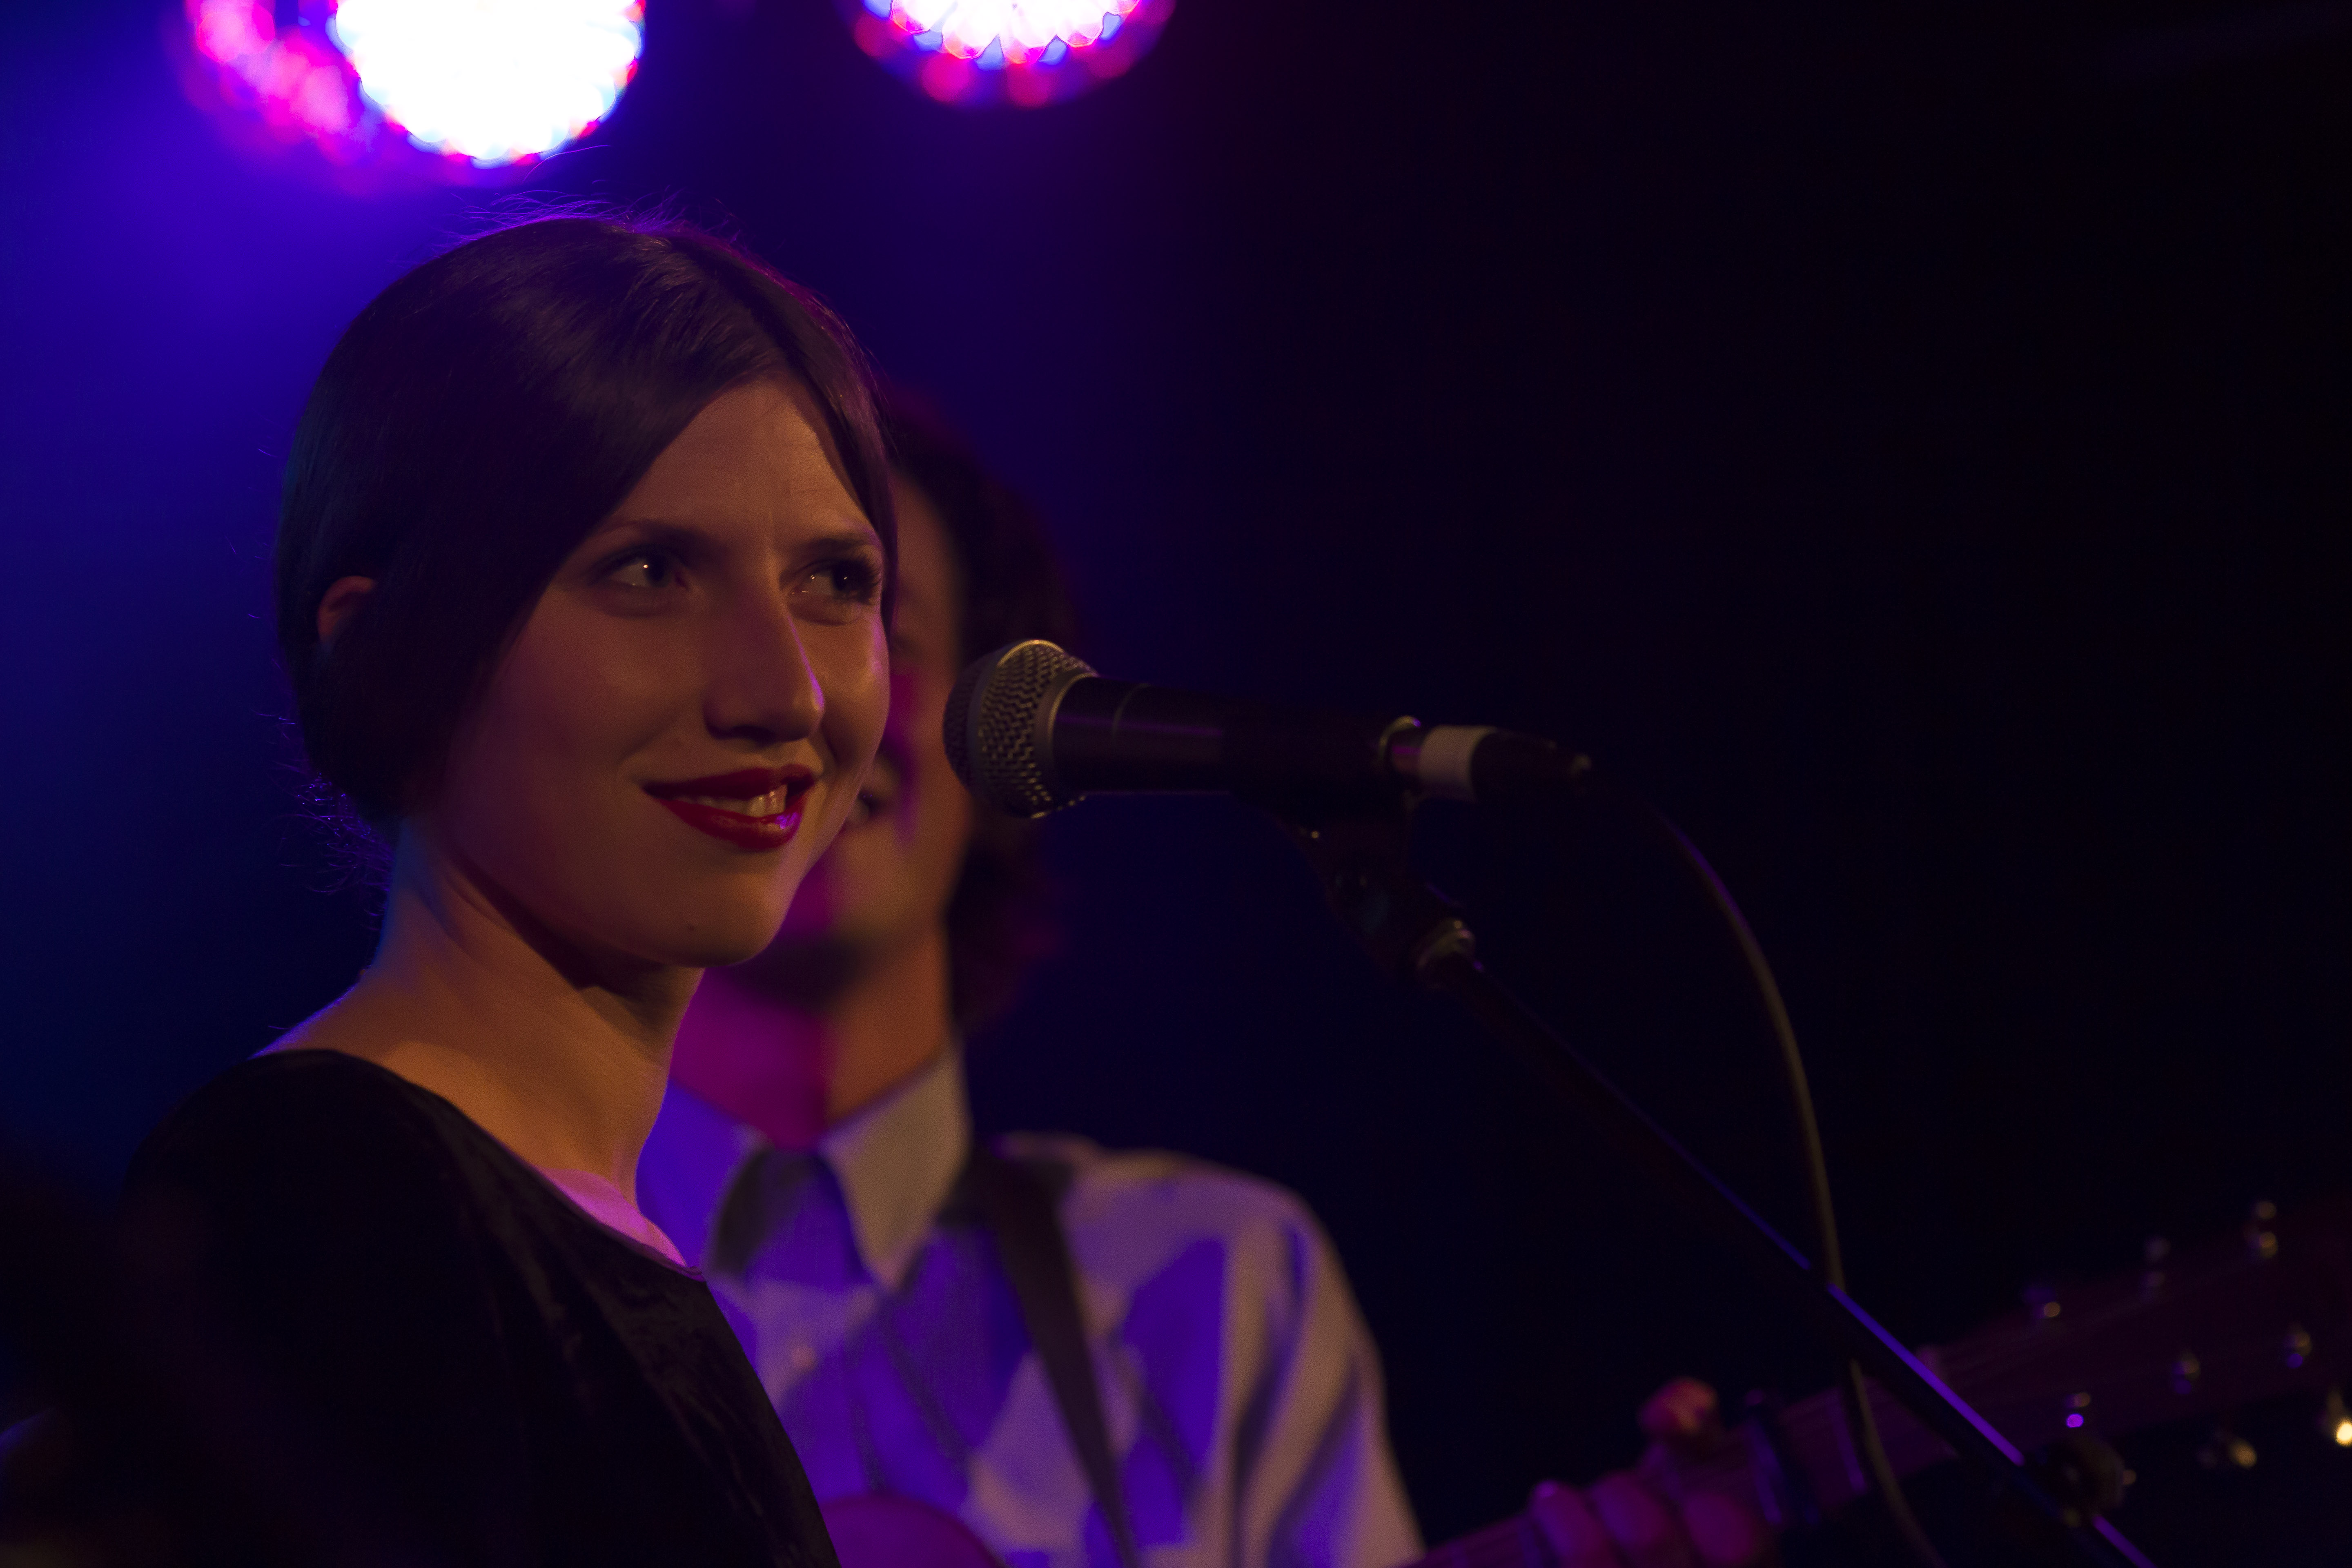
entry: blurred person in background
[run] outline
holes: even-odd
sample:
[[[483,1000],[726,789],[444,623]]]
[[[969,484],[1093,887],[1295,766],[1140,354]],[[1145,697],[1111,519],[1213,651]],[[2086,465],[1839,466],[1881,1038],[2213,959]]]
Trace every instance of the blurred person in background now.
[[[961,1057],[965,1032],[1006,1003],[1045,937],[1032,826],[977,805],[954,778],[940,739],[945,700],[967,661],[1016,639],[1072,640],[1072,606],[1040,522],[924,405],[902,396],[886,413],[901,543],[889,722],[858,812],[809,879],[775,944],[752,963],[709,973],[682,1025],[670,1091],[639,1170],[645,1211],[703,1267],[802,1454],[846,1568],[932,1562],[1393,1568],[1422,1550],[1385,1433],[1380,1363],[1333,1249],[1301,1201],[1274,1184],[1172,1153],[1107,1152],[1075,1136],[1014,1135],[990,1146],[974,1141]],[[1767,1545],[1754,1516],[1703,1501],[1687,1519],[1621,1475],[1587,1489],[1538,1488],[1534,1521],[1570,1564],[1741,1563]],[[1712,1392],[1687,1382],[1665,1389],[1641,1415],[1645,1431],[1671,1444],[1704,1439],[1716,1422]]]

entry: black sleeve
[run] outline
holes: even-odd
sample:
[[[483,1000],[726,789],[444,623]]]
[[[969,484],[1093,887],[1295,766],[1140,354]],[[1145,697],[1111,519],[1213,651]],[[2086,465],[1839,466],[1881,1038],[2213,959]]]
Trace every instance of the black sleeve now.
[[[425,1114],[363,1073],[266,1059],[234,1070],[198,1094],[147,1141],[131,1171],[125,1212],[148,1255],[177,1260],[164,1274],[185,1391],[226,1447],[228,1492],[278,1540],[267,1556],[302,1561],[310,1548],[333,1546],[308,1559],[497,1566],[534,1562],[528,1443],[507,1333],[489,1246],[448,1148]]]

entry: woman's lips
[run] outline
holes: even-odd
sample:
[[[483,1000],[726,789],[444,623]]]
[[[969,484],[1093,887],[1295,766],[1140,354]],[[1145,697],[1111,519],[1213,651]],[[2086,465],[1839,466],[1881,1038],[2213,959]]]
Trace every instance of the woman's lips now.
[[[648,794],[682,821],[706,834],[748,850],[774,850],[791,842],[801,821],[800,800],[814,779],[806,769],[742,769],[731,773],[646,786]]]
[[[656,797],[660,804],[689,826],[744,849],[769,850],[783,847],[794,836],[801,821],[798,807],[772,816],[752,816],[688,799]]]

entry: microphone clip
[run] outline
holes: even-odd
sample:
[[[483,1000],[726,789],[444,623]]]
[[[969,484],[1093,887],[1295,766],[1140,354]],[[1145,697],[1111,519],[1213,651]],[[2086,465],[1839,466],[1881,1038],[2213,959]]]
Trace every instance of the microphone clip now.
[[[1331,910],[1382,969],[1401,979],[1429,985],[1443,960],[1475,956],[1475,939],[1461,907],[1429,885],[1412,868],[1411,848],[1417,797],[1407,795],[1378,808],[1337,816],[1276,812],[1316,874]]]

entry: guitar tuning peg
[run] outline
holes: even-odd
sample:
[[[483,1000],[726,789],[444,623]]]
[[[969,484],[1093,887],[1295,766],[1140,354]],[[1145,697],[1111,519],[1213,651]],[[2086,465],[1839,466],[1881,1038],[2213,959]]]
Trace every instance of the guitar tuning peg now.
[[[2250,1254],[2256,1261],[2268,1261],[2276,1256],[2278,1245],[2273,1226],[2277,1213],[2275,1205],[2268,1200],[2261,1200],[2252,1205],[2249,1218],[2242,1231]]]
[[[2317,1424],[2323,1435],[2339,1447],[2352,1448],[2352,1413],[2347,1411],[2341,1386],[2330,1388],[2323,1403]]]
[[[2032,1319],[2042,1321],[2055,1320],[2061,1315],[2062,1309],[2054,1289],[2047,1284],[2038,1283],[2028,1286],[2020,1295]]]
[[[2312,1352],[2313,1343],[2311,1336],[2300,1324],[2290,1324],[2282,1342],[2282,1353],[2284,1363],[2289,1369],[2300,1369]]]
[[[2137,1478],[2111,1446],[2086,1430],[2074,1428],[2037,1453],[2031,1462],[2039,1478],[2059,1499],[2068,1512],[2079,1518],[2112,1512],[2122,1504],[2126,1489]]]
[[[2152,1296],[2161,1290],[2167,1279],[2166,1270],[2160,1266],[2169,1258],[2171,1245],[2167,1237],[2152,1235],[2146,1240],[2143,1249],[2144,1271],[2141,1278],[2141,1288],[2144,1295]]]
[[[2253,1468],[2259,1457],[2252,1445],[2225,1426],[2215,1427],[2207,1443],[2198,1451],[2198,1460],[2205,1468],[2242,1470]]]

